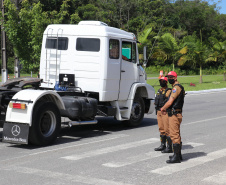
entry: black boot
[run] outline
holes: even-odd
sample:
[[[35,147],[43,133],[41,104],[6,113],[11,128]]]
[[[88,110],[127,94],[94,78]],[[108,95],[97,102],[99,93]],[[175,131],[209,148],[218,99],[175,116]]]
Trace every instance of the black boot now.
[[[172,153],[173,152],[172,147],[172,141],[169,136],[166,136],[167,140],[167,147],[163,150],[160,152],[165,153]]]
[[[181,145],[176,143],[177,144],[173,144],[174,155],[173,155],[171,159],[166,161],[166,163],[180,163],[181,162],[180,157],[180,155]]]
[[[153,149],[156,151],[161,151],[165,149],[166,147],[166,136],[164,135],[160,135],[160,137],[161,145],[157,148]]]
[[[180,145],[181,145],[181,146],[179,154],[180,156],[180,160],[182,161],[183,160],[181,152],[182,146],[182,141]],[[174,156],[169,156],[169,160],[170,159]]]

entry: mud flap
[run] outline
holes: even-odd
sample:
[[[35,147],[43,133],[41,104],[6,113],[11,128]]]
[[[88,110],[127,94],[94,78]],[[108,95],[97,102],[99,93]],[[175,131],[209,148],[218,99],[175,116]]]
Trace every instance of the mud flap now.
[[[3,131],[2,141],[5,142],[19,144],[28,144],[28,140],[29,126],[28,124],[14,123],[5,122],[4,124]]]

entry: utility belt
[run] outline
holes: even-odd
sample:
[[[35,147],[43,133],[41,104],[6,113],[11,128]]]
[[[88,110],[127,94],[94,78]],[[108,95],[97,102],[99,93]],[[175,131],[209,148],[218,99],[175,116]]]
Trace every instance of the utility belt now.
[[[173,109],[167,109],[168,115],[170,117],[174,115],[181,114],[182,113],[182,109],[177,109],[171,108]]]

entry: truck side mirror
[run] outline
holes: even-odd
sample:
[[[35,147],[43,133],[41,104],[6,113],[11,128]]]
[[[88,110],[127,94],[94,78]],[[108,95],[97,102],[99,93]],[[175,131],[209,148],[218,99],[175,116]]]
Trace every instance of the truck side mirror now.
[[[143,54],[144,64],[146,64],[147,60],[147,46],[144,46],[143,50]]]

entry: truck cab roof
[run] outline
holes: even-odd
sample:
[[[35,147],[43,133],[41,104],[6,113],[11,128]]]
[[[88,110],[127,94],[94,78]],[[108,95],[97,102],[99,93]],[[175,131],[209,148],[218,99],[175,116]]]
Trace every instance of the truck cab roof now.
[[[52,24],[47,27],[44,33],[44,35],[51,36],[55,35],[55,36],[63,34],[63,35],[74,36],[72,35],[81,36],[89,36],[112,37],[122,38],[132,40],[136,40],[136,38],[134,34],[120,29],[108,26],[107,24],[100,21],[82,21],[77,25],[69,24],[71,25],[65,24]]]

